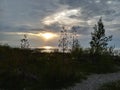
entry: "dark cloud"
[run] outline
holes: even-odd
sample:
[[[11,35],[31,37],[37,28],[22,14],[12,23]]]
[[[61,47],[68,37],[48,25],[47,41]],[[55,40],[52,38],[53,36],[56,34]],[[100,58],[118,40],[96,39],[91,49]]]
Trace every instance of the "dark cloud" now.
[[[91,31],[91,28],[89,27],[75,26],[74,26],[70,29],[71,34],[73,31],[75,29],[78,35],[80,34],[81,35],[89,35]],[[73,27],[75,28],[73,30]]]
[[[108,15],[109,16],[114,14],[120,11],[117,10],[120,8],[120,6],[119,7],[118,2],[120,4],[120,1],[116,0],[113,1],[113,0],[112,1],[110,0],[60,0],[61,5],[62,4],[66,4],[70,6],[70,8],[78,8],[78,7],[82,8],[82,12],[83,18],[92,18],[96,16],[100,16],[105,15],[103,16]],[[110,1],[112,2],[110,3],[108,3]],[[112,4],[113,2],[115,5]],[[117,4],[117,7],[116,5]]]
[[[57,3],[57,0],[51,0],[53,1],[47,0],[16,0],[18,1],[14,0],[3,0],[1,1],[0,2],[1,3],[0,6],[2,11],[2,15],[0,15],[0,20],[2,23],[2,25],[4,21],[5,22],[4,25],[5,27],[5,25],[8,26],[11,24],[11,27],[14,27],[12,26],[16,27],[16,24],[25,24],[23,25],[30,24],[36,24],[36,23],[40,25],[36,27],[40,27],[38,28],[42,27],[41,20],[46,16],[52,14],[50,13],[54,13],[59,6]],[[34,28],[36,28],[35,26]]]
[[[30,31],[31,27],[23,25],[19,26],[14,26],[8,25],[0,24],[0,32],[25,32]]]
[[[62,26],[60,27],[58,23],[56,23],[49,26],[45,25],[44,26],[45,30],[47,30],[53,32],[60,32],[61,28],[62,30]]]

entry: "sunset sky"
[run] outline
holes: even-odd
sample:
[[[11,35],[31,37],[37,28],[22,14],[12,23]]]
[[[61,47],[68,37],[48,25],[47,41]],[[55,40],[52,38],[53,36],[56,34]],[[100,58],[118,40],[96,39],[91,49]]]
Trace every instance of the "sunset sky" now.
[[[103,18],[103,22],[105,26],[106,31],[106,35],[113,35],[113,40],[109,43],[117,48],[120,48],[120,0],[0,0],[0,43],[7,43],[11,46],[15,47],[19,47],[20,45],[20,39],[22,39],[24,34],[27,34],[29,39],[30,45],[30,47],[39,47],[48,46],[57,47],[58,44],[59,34],[60,31],[62,26],[70,27],[75,26],[79,26],[78,30],[79,40],[80,43],[82,47],[89,47],[89,43],[91,38],[91,32],[93,31],[93,27],[99,19],[101,17]]]

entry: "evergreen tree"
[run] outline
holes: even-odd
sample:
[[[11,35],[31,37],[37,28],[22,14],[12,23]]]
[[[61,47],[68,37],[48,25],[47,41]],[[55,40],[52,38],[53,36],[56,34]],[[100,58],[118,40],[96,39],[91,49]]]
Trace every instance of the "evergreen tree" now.
[[[100,18],[97,24],[98,25],[95,25],[93,29],[94,29],[94,32],[91,33],[92,39],[90,42],[91,49],[91,53],[93,54],[97,54],[98,55],[102,54],[107,51],[108,47],[107,48],[108,42],[109,41],[113,40],[112,39],[112,35],[107,37],[106,38],[104,26],[102,20],[102,18]]]

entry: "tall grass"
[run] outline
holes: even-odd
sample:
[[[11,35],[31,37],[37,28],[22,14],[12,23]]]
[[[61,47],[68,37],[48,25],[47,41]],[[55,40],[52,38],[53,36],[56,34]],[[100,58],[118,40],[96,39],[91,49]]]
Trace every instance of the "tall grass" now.
[[[1,89],[12,90],[21,90],[24,88],[28,89],[26,90],[41,89],[56,89],[66,87],[73,84],[73,83],[85,78],[85,75],[82,74],[76,66],[76,63],[73,63],[72,60],[68,60],[68,58],[67,57],[64,61],[61,59],[61,55],[56,53],[57,54],[51,53],[33,53],[33,51],[31,50],[26,50],[14,48],[12,48],[4,46],[0,46],[0,87]]]
[[[0,46],[0,89],[11,90],[22,90],[25,88],[28,90],[50,89],[52,90],[55,89],[65,88],[69,86],[74,85],[74,83],[79,82],[84,79],[85,79],[87,74],[94,73],[104,73],[113,72],[117,70],[115,67],[117,65],[115,61],[109,56],[101,56],[97,57],[95,62],[92,61],[93,57],[92,57],[87,53],[83,51],[76,54],[66,53],[63,61],[62,54],[58,52],[54,53],[45,53],[35,52],[32,50],[26,49],[12,48],[8,46]],[[74,59],[73,57],[74,55]]]

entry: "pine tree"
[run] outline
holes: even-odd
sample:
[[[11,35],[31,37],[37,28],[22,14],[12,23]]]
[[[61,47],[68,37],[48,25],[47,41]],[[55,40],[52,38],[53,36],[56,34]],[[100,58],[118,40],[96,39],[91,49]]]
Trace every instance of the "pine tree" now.
[[[99,54],[97,55],[102,54],[107,51],[108,47],[107,48],[108,42],[109,41],[113,40],[112,39],[112,35],[107,37],[106,38],[104,26],[102,20],[102,18],[100,18],[97,24],[98,25],[95,25],[93,29],[94,29],[94,32],[91,33],[92,39],[90,42],[91,49],[91,53],[94,54]]]

